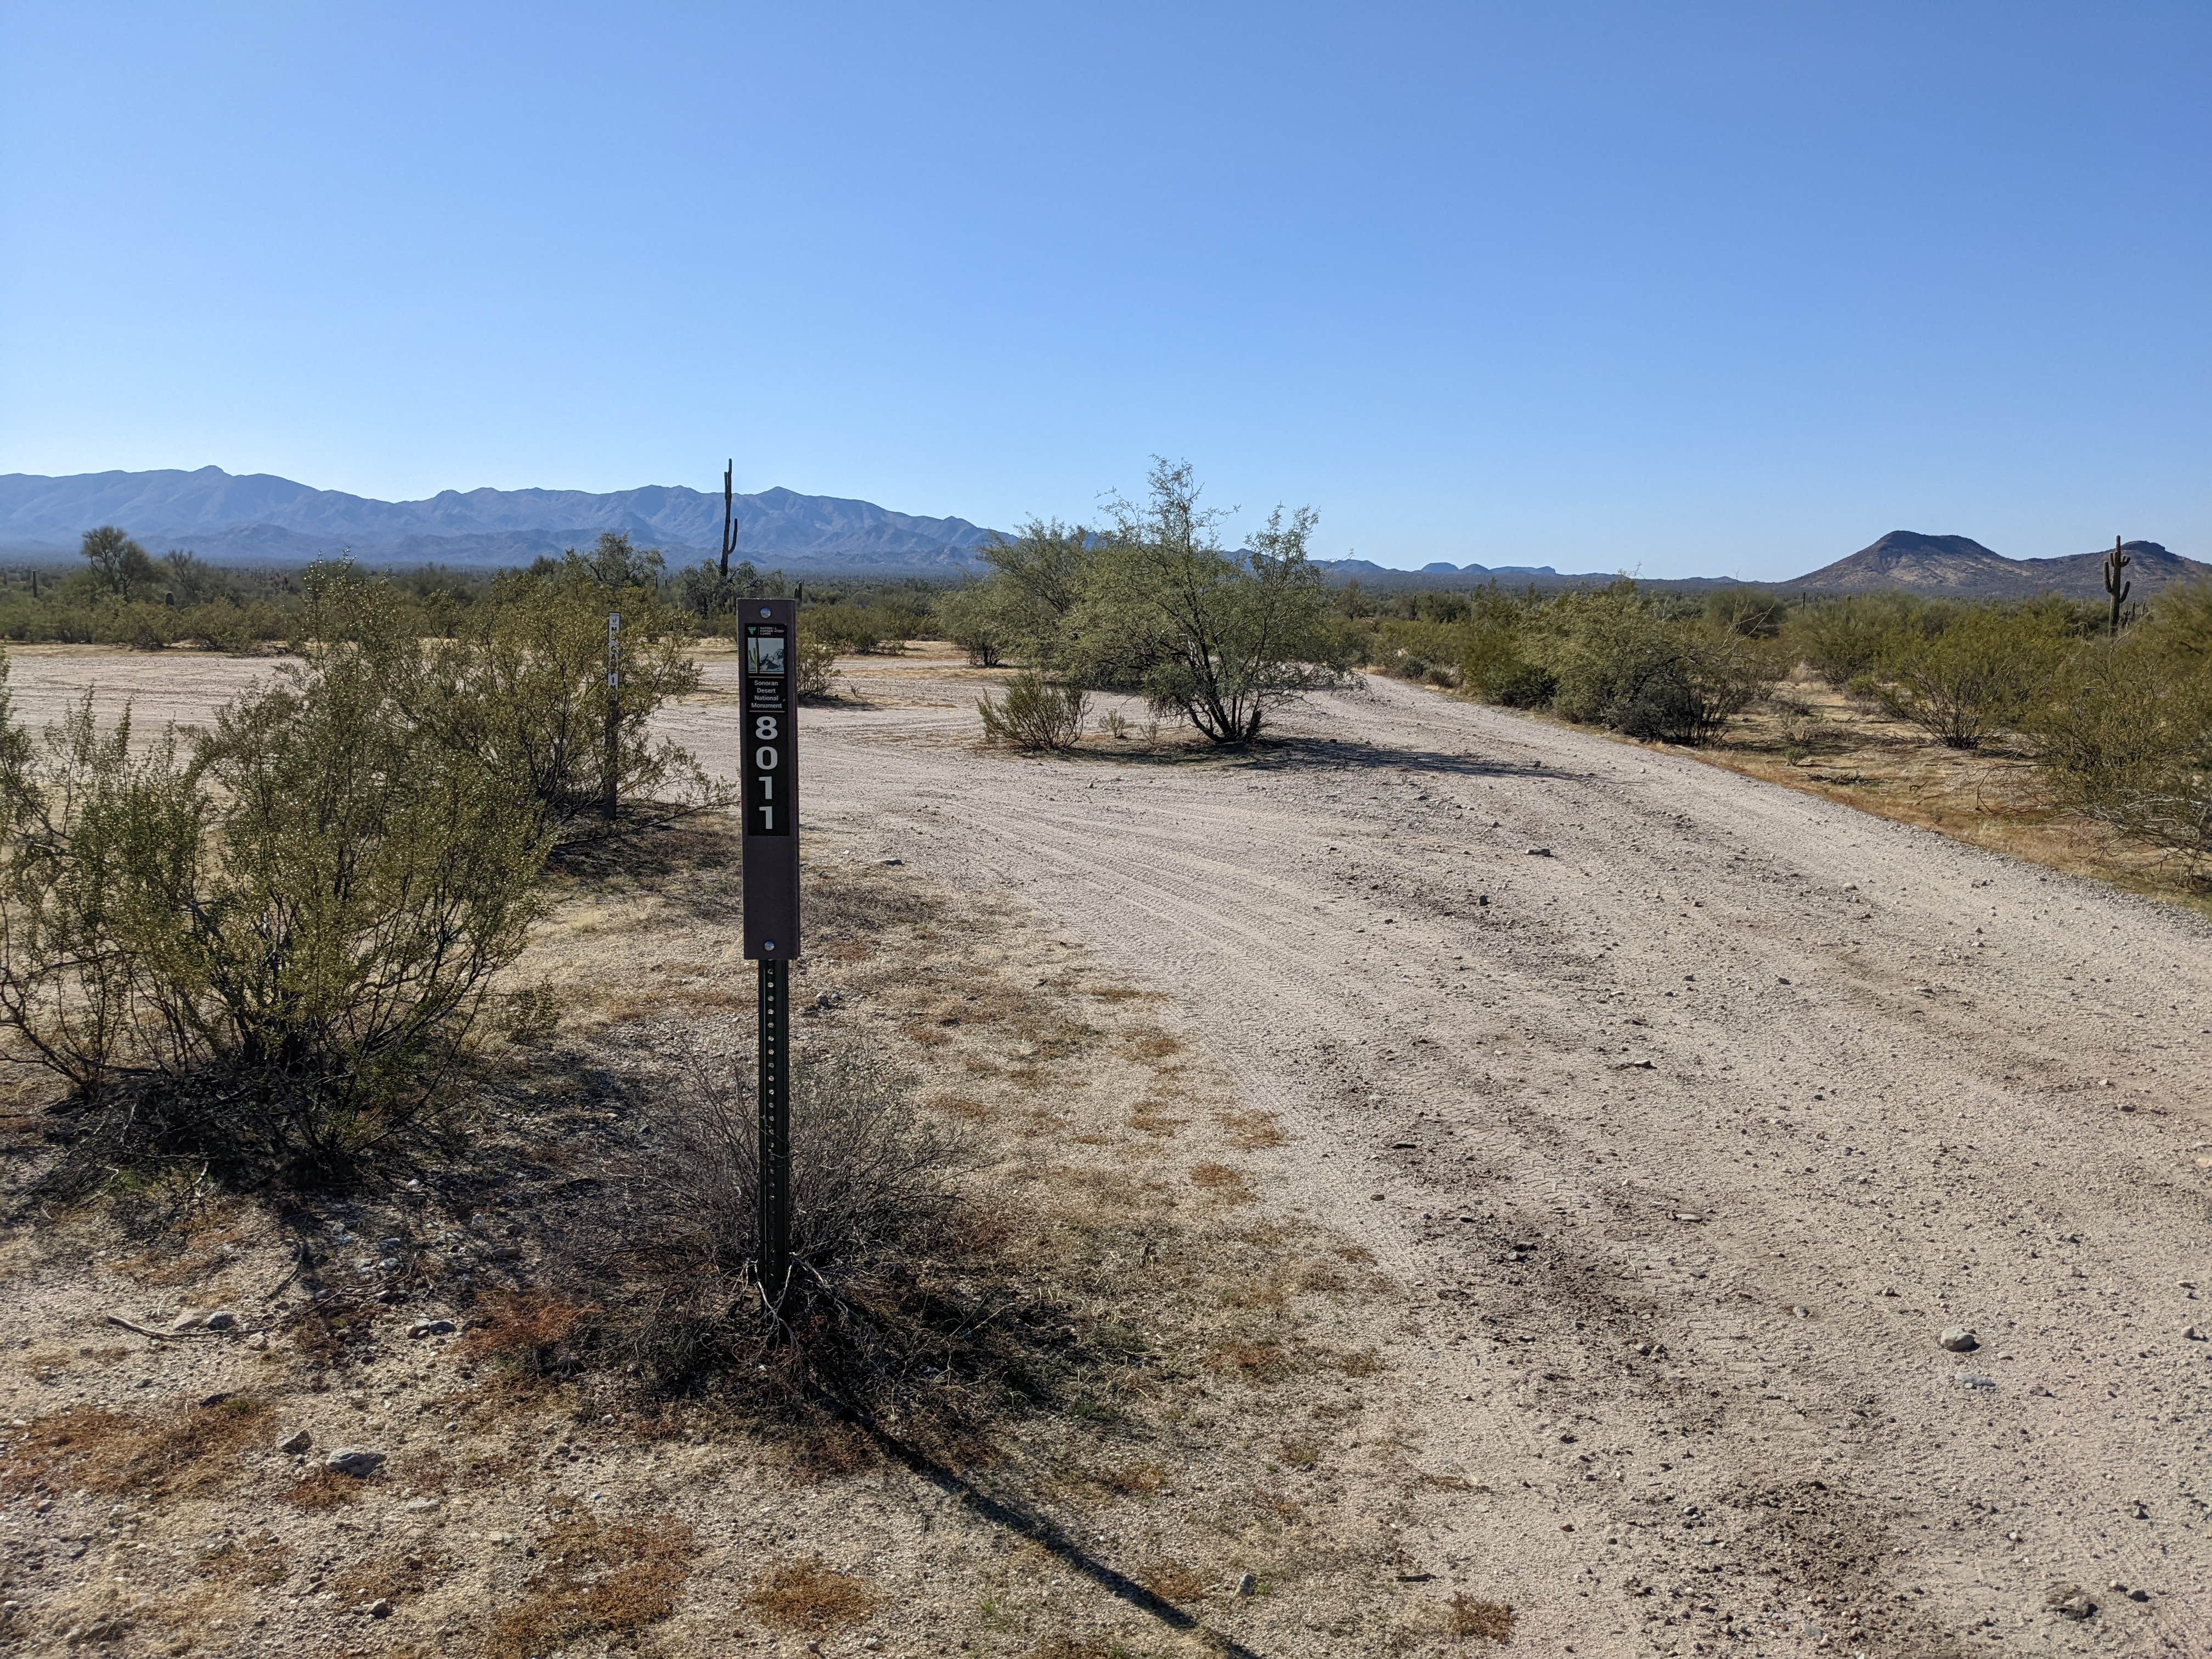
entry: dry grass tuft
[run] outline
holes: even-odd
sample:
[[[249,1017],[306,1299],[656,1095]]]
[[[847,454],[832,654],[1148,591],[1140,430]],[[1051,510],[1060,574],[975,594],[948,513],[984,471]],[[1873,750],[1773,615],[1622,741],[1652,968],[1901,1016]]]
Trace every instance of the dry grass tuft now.
[[[1169,1115],[1166,1103],[1154,1098],[1148,1098],[1139,1102],[1133,1109],[1127,1121],[1129,1128],[1142,1133],[1161,1137],[1172,1137],[1188,1120]]]
[[[789,1631],[823,1631],[863,1622],[872,1616],[880,1598],[862,1579],[831,1568],[817,1557],[777,1567],[744,1598],[767,1622]]]
[[[1149,1461],[1141,1460],[1107,1468],[1093,1477],[1094,1485],[1117,1497],[1150,1497],[1162,1490],[1166,1483],[1166,1472],[1158,1464]]]
[[[933,1109],[943,1111],[971,1123],[988,1123],[997,1115],[989,1103],[969,1096],[959,1095],[939,1095],[929,1098],[924,1103]]]
[[[1194,1185],[1231,1204],[1252,1202],[1255,1195],[1246,1176],[1232,1168],[1218,1163],[1208,1162],[1198,1164],[1192,1170],[1190,1178]]]
[[[21,1492],[65,1481],[100,1492],[115,1494],[149,1492],[167,1496],[203,1492],[216,1488],[235,1474],[235,1454],[258,1437],[270,1410],[266,1403],[249,1396],[233,1396],[158,1417],[141,1418],[91,1407],[72,1407],[35,1421],[14,1447],[0,1489]]]
[[[457,1346],[464,1358],[493,1360],[531,1376],[554,1374],[573,1367],[569,1346],[596,1311],[591,1307],[538,1291],[489,1293],[481,1303],[471,1327]]]
[[[295,1484],[281,1496],[280,1501],[289,1506],[311,1512],[319,1512],[356,1503],[362,1496],[368,1481],[328,1470],[320,1470]]]
[[[1233,1149],[1243,1151],[1267,1150],[1285,1144],[1289,1139],[1272,1114],[1256,1109],[1238,1109],[1214,1113],[1214,1121],[1225,1143]]]
[[[1455,1640],[1471,1637],[1502,1644],[1510,1640],[1516,1616],[1510,1606],[1495,1601],[1471,1597],[1463,1593],[1455,1593],[1449,1601],[1450,1631]]]
[[[628,1637],[671,1615],[688,1577],[694,1547],[689,1526],[667,1517],[638,1523],[608,1524],[574,1510],[538,1547],[543,1568],[526,1583],[520,1601],[498,1614],[485,1650],[487,1659],[531,1659],[587,1636]]]
[[[432,1588],[451,1563],[440,1552],[410,1552],[396,1557],[376,1558],[354,1565],[339,1575],[332,1586],[341,1608],[362,1609],[382,1599],[398,1602],[418,1596]]]
[[[1163,1032],[1155,1031],[1134,1035],[1127,1042],[1127,1051],[1137,1060],[1157,1062],[1182,1053],[1185,1046],[1181,1041]]]
[[[1181,1562],[1169,1559],[1152,1564],[1141,1573],[1140,1581],[1147,1590],[1170,1602],[1180,1605],[1201,1600],[1207,1591],[1208,1583],[1201,1575]]]
[[[1235,1374],[1249,1382],[1268,1383],[1280,1381],[1291,1374],[1291,1361],[1279,1344],[1267,1341],[1229,1341],[1218,1346],[1206,1358],[1203,1363],[1209,1370]]]
[[[220,1585],[269,1588],[283,1582],[289,1571],[290,1547],[267,1531],[244,1540],[226,1539],[203,1551],[195,1558],[195,1573]]]
[[[1134,1659],[1135,1651],[1116,1639],[1103,1636],[1073,1637],[1062,1632],[1048,1636],[1031,1650],[1028,1659]]]

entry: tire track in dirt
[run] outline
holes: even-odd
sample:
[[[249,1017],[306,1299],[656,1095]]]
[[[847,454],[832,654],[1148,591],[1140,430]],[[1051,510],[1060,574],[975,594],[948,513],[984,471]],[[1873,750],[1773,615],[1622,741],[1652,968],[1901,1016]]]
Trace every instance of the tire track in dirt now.
[[[1407,1288],[1406,1305],[1375,1313],[1389,1366],[1371,1419],[1382,1454],[1469,1475],[1402,1516],[1401,1557],[1441,1576],[1476,1577],[1518,1605],[1531,1650],[1942,1653],[2203,1651],[2212,1645],[2212,1498],[2206,1432],[2212,1318],[2212,930],[2194,917],[1686,760],[1392,684],[1322,700],[1245,762],[1030,761],[976,750],[972,682],[913,663],[856,673],[870,706],[807,712],[805,807],[939,874],[1012,892],[1098,953],[1174,994],[1188,1032],[1228,1059],[1253,1103],[1279,1113],[1292,1141],[1244,1158],[1271,1194],[1364,1241]],[[17,658],[17,702],[34,724],[88,680],[137,687],[187,720],[268,665],[128,659]],[[716,666],[707,696],[666,722],[713,765],[734,734]],[[2042,1609],[2051,1580],[2080,1582],[2102,1605],[2086,1626]],[[1935,1334],[1954,1322],[1981,1332],[1978,1352],[1943,1353]]]
[[[1211,764],[1024,760],[958,747],[953,692],[924,710],[824,711],[810,729],[809,811],[875,830],[887,849],[959,879],[1001,884],[1178,999],[1188,1021],[1297,1139],[1258,1162],[1285,1200],[1363,1240],[1408,1285],[1411,1313],[1390,1340],[1396,1421],[1425,1457],[1484,1472],[1475,1493],[1410,1548],[1437,1566],[1478,1558],[1526,1610],[1530,1637],[1630,1653],[1710,1643],[1782,1653],[1829,1638],[1871,1654],[1991,1650],[2006,1640],[2148,1651],[2212,1633],[2201,1475],[2206,1348],[2181,1336],[2204,1312],[2206,1182],[2185,1149],[2207,1135],[2197,1094],[2212,1069],[2206,928],[2194,919],[1710,768],[1389,684],[1321,702],[1251,761]],[[2084,1628],[2041,1609],[2048,1579],[2090,1584],[2106,1609]],[[1935,1335],[1954,1322],[1981,1331],[1978,1353],[1943,1353]],[[2113,1578],[2151,1590],[2142,1606],[2102,1589]]]

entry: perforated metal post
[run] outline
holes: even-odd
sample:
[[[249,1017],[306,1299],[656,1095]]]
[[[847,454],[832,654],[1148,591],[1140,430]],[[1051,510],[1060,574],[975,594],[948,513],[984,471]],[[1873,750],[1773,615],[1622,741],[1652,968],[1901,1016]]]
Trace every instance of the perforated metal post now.
[[[759,1006],[758,1267],[763,1291],[772,1305],[781,1306],[790,1273],[791,1230],[789,1057],[788,1051],[788,963],[780,960],[762,960],[758,965]]]
[[[619,769],[620,720],[620,613],[611,613],[608,621],[605,750],[601,807],[603,817],[611,823],[617,816]]]
[[[788,986],[791,963],[800,952],[796,687],[796,606],[793,601],[750,599],[740,607],[743,866],[744,956],[759,964],[759,1112],[757,1268],[763,1291],[771,1304],[781,1308],[791,1276],[793,1218],[791,1190]]]

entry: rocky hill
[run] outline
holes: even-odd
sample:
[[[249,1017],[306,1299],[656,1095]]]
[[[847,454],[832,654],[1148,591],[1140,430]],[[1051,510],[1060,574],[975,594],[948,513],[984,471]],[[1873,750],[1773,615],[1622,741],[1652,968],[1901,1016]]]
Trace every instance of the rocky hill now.
[[[1778,586],[1795,590],[1842,593],[1897,590],[1960,599],[2026,598],[2046,592],[2092,601],[2104,598],[2102,568],[2106,549],[2068,556],[2019,560],[2008,558],[1966,537],[1895,531],[1850,556]],[[2156,542],[2139,540],[2124,544],[2131,561],[2126,574],[2140,599],[2173,582],[2212,577],[2212,566],[2176,555]]]

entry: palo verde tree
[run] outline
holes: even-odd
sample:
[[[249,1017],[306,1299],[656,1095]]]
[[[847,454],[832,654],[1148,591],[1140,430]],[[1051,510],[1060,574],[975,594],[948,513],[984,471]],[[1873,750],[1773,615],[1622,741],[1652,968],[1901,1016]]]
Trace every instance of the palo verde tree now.
[[[145,550],[118,526],[104,526],[83,532],[80,550],[99,588],[119,600],[127,600],[136,592],[153,583],[158,573]]]
[[[1148,500],[1141,506],[1118,499],[1109,505],[1115,524],[1091,559],[1082,598],[1066,617],[1060,650],[1069,677],[1085,686],[1140,692],[1157,713],[1182,715],[1216,744],[1241,744],[1255,738],[1282,705],[1306,692],[1340,683],[1350,660],[1349,643],[1336,622],[1321,572],[1310,561],[1306,548],[1316,520],[1310,509],[1275,510],[1249,550],[1224,550],[1216,530],[1223,514],[1199,506],[1200,490],[1189,464],[1154,459]]]

